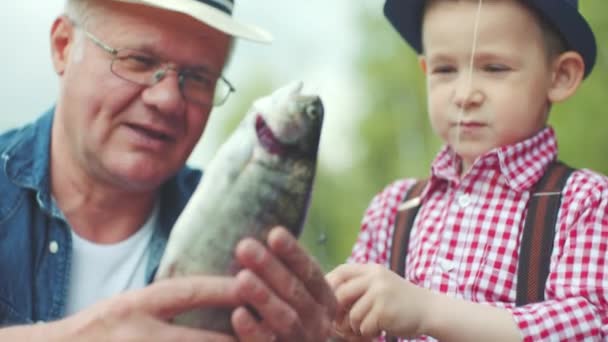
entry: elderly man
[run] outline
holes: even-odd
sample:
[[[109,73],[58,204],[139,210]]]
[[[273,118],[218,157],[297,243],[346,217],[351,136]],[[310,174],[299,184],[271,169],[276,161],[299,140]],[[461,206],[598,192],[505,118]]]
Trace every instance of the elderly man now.
[[[162,255],[169,231],[200,179],[201,172],[187,168],[185,162],[204,131],[212,106],[222,104],[233,88],[221,74],[231,49],[233,36],[265,42],[270,38],[263,30],[238,23],[231,16],[233,0],[67,0],[66,13],[55,20],[50,35],[53,66],[60,79],[60,93],[55,107],[31,125],[1,135],[0,206],[0,326],[0,340],[89,341],[232,341],[234,337],[168,324],[168,319],[192,308],[217,305],[234,307],[232,321],[236,337],[242,341],[323,341],[329,333],[335,300],[317,264],[282,227],[269,234],[267,246],[253,240],[243,240],[236,248],[236,257],[246,268],[235,277],[197,277],[169,280],[149,285]],[[255,308],[256,317],[246,307]]]

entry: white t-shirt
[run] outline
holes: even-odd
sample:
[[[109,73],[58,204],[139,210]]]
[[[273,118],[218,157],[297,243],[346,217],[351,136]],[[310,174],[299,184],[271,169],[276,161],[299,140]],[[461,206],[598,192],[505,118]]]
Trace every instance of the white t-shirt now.
[[[66,310],[66,315],[70,315],[83,309],[98,301],[129,289],[143,288],[146,284],[145,272],[149,254],[149,243],[158,221],[158,205],[156,205],[146,222],[135,234],[120,242],[113,244],[97,244],[84,239],[79,236],[72,230],[73,252],[70,281]]]

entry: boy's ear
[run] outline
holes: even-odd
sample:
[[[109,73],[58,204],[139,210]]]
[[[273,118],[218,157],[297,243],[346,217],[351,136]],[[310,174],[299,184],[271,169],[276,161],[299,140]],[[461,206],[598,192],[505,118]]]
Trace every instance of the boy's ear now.
[[[427,73],[427,67],[426,58],[425,60],[424,56],[419,56],[418,58],[421,69],[426,76]]]
[[[572,51],[564,52],[554,60],[552,67],[552,74],[551,85],[548,94],[549,101],[552,103],[560,102],[565,100],[574,94],[583,80],[585,68],[583,58],[579,53]]]

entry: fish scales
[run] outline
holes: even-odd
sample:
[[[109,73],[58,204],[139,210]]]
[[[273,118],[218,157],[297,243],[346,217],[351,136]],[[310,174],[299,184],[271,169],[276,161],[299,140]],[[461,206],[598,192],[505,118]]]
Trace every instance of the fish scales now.
[[[323,118],[323,104],[318,96],[301,94],[303,83],[296,82],[279,89],[270,95],[256,101],[237,128],[220,148],[207,167],[203,178],[173,228],[155,280],[180,276],[201,274],[216,275],[233,275],[240,269],[234,258],[235,245],[245,237],[253,237],[263,241],[271,228],[279,225],[288,228],[295,236],[299,236],[303,227],[309,205],[316,168],[318,148]],[[230,318],[233,308],[208,308],[193,310],[175,317],[173,321],[178,324],[228,333],[232,333]]]

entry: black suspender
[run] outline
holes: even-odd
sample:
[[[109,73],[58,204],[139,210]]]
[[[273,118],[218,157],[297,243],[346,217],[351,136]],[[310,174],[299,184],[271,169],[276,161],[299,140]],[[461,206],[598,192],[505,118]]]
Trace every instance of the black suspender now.
[[[528,203],[526,219],[520,245],[516,301],[516,306],[522,306],[529,303],[544,301],[544,290],[550,267],[550,258],[552,253],[558,213],[561,202],[562,190],[574,169],[560,162],[554,162],[536,185]]]
[[[574,169],[558,161],[551,163],[542,178],[535,184],[527,206],[527,212],[520,247],[517,281],[516,305],[519,306],[544,300],[544,288],[548,276],[558,213],[561,201],[562,190]],[[399,210],[396,217],[390,256],[390,269],[404,277],[410,233],[416,216],[421,205],[419,197],[427,183],[427,179],[416,183],[407,193],[402,203],[403,210]],[[397,337],[388,337],[386,341],[397,341]]]
[[[417,200],[428,182],[427,180],[423,180],[417,182],[407,193],[402,202],[403,204],[412,203],[412,206],[398,211],[395,223],[395,229],[393,235],[393,239],[390,256],[390,268],[404,278],[405,272],[405,267],[411,229],[414,223],[416,216],[421,205],[421,202],[416,203],[410,202]]]

